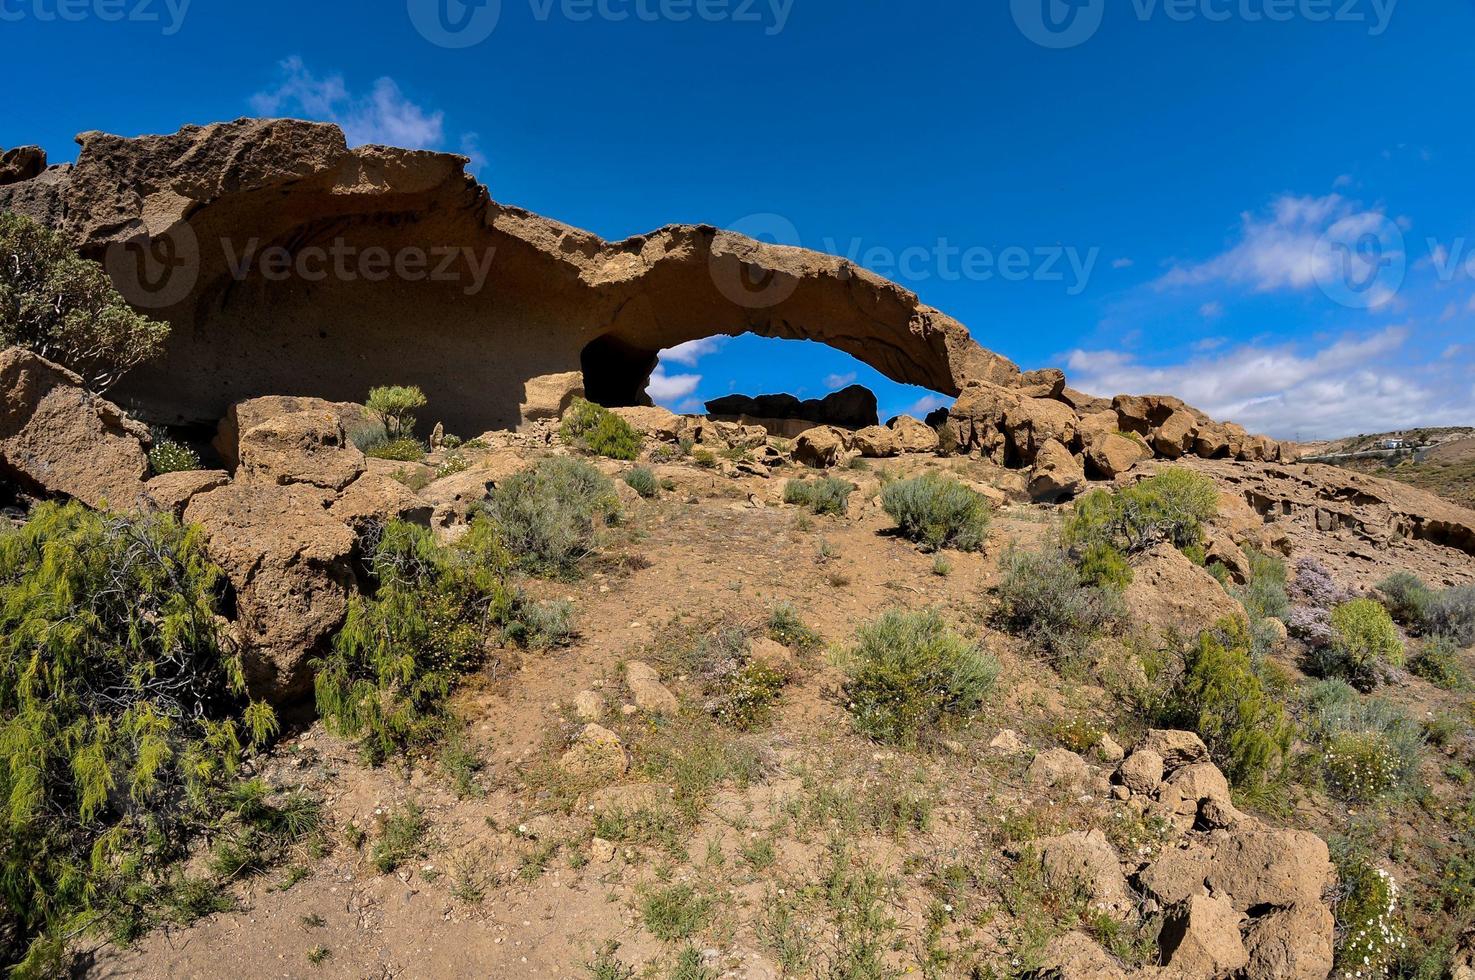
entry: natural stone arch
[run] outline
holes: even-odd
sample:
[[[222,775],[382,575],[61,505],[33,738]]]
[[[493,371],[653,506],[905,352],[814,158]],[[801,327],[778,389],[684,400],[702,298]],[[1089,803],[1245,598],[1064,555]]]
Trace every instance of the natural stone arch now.
[[[131,301],[168,300],[150,311],[175,325],[164,361],[136,371],[115,394],[159,422],[212,422],[237,400],[264,394],[301,394],[357,401],[376,383],[419,384],[432,398],[429,413],[465,434],[508,426],[557,409],[588,369],[589,352],[600,358],[597,382],[627,399],[645,387],[657,351],[708,336],[745,334],[819,341],[851,354],[892,379],[956,396],[972,381],[1011,385],[1020,377],[1015,364],[978,346],[959,322],[921,303],[914,294],[841,258],[762,242],[707,226],[674,226],[616,243],[496,201],[464,171],[463,157],[371,146],[350,151],[336,126],[295,121],[242,120],[168,135],[131,139],[83,133],[78,163],[0,188],[0,206],[27,213],[65,231],[85,254],[106,260],[121,244],[146,233],[197,244],[188,289],[153,294],[114,274]],[[274,248],[296,261],[317,251],[460,249],[477,259],[493,256],[478,290],[468,260],[456,282],[289,277],[279,282],[242,257]]]

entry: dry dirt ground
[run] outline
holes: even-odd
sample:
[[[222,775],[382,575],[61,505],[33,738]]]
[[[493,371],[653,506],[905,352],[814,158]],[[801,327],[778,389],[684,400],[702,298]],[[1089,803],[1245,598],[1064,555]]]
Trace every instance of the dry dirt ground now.
[[[657,468],[679,486],[652,501],[637,501],[577,582],[528,584],[539,596],[573,599],[579,635],[569,648],[517,655],[470,680],[457,698],[467,746],[484,764],[461,789],[440,758],[374,769],[361,765],[352,747],[315,724],[282,741],[262,768],[272,786],[305,788],[325,801],[325,846],[237,886],[237,910],[151,934],[134,948],[93,948],[85,975],[110,978],[321,977],[326,978],[887,976],[1007,976],[1028,965],[1020,958],[1073,914],[1062,897],[1042,893],[1011,858],[1033,837],[1097,825],[1124,851],[1148,854],[1162,842],[1157,831],[1112,802],[1102,779],[1086,794],[1029,788],[1023,776],[1033,752],[1002,753],[987,747],[1002,728],[1014,729],[1036,750],[1068,742],[1071,727],[1100,727],[1128,746],[1142,729],[1100,677],[1063,677],[987,623],[998,557],[1011,542],[1033,543],[1048,534],[1054,515],[1046,508],[1008,504],[996,515],[985,555],[946,553],[947,568],[897,536],[877,500],[879,465],[843,474],[861,485],[846,517],[813,517],[780,503],[784,477],[733,479],[691,466]],[[852,640],[857,626],[893,606],[935,608],[1002,660],[1000,691],[985,715],[941,743],[913,751],[879,747],[856,735],[839,700],[834,652]],[[681,638],[729,622],[761,631],[779,603],[790,603],[826,645],[797,653],[802,668],[769,721],[744,734],[711,724],[681,676],[662,671],[684,703],[679,718],[626,713],[621,664],[637,658],[657,664]],[[586,689],[600,693],[632,758],[629,775],[605,787],[579,793],[560,783],[553,765],[579,727],[571,702]],[[411,858],[391,874],[378,873],[370,860],[377,841],[414,806],[424,818],[409,828]],[[1348,811],[1296,796],[1274,820],[1329,832],[1349,825]],[[984,464],[926,458],[884,464],[894,473],[939,466],[986,484]],[[1428,711],[1465,709],[1461,699],[1413,680],[1402,697]],[[1139,936],[1096,934],[1128,958],[1150,954]],[[1390,824],[1396,836],[1427,832],[1412,819]]]

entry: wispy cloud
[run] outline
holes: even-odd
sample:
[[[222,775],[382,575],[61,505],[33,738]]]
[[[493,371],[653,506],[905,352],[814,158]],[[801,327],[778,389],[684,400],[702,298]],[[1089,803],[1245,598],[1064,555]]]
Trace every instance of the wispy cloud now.
[[[1281,438],[1327,438],[1400,427],[1468,421],[1475,410],[1466,364],[1419,363],[1420,352],[1406,350],[1411,332],[1400,325],[1362,336],[1347,336],[1305,352],[1291,345],[1267,346],[1247,343],[1216,355],[1200,354],[1178,363],[1148,365],[1134,355],[1116,351],[1073,351],[1068,360],[1073,385],[1095,395],[1108,396],[1120,393],[1160,393],[1176,395],[1218,419],[1231,420]]]
[[[855,383],[858,376],[856,372],[830,374],[825,377],[824,384],[829,390],[834,391],[847,387]]]
[[[341,127],[350,146],[386,145],[416,149],[446,150],[448,144],[444,111],[424,107],[408,97],[392,77],[380,77],[365,94],[352,91],[341,74],[316,75],[300,57],[293,56],[280,63],[278,84],[249,98],[253,112],[263,116],[290,116],[335,123]],[[487,162],[475,133],[463,133],[456,140],[458,151],[470,158],[473,173]]]
[[[664,364],[658,364],[651,376],[646,392],[656,403],[669,406],[689,398],[694,394],[701,383],[703,376],[695,374],[667,375]]]
[[[727,338],[723,337],[711,337],[687,342],[672,348],[660,351],[660,359],[663,364],[672,363],[693,366],[701,359],[716,352]]]

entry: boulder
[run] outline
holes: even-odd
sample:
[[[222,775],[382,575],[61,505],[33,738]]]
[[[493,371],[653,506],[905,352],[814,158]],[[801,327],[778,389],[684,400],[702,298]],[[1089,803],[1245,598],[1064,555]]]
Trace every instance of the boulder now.
[[[680,709],[679,701],[669,689],[661,683],[659,673],[653,668],[643,662],[635,661],[625,665],[625,682],[637,707],[648,714],[663,715],[677,715]]]
[[[523,384],[523,395],[519,407],[520,429],[527,430],[541,421],[561,419],[574,401],[585,396],[584,371],[576,370],[546,374],[529,378]]]
[[[1122,762],[1118,770],[1118,776],[1121,783],[1134,793],[1141,795],[1154,795],[1162,782],[1164,765],[1161,755],[1150,749],[1138,749]]]
[[[1120,395],[1113,399],[1112,406],[1118,416],[1119,428],[1124,432],[1132,432],[1145,437],[1169,418],[1173,413],[1186,407],[1182,401],[1174,397],[1157,395],[1139,396]]]
[[[150,479],[145,486],[143,496],[145,503],[157,511],[171,513],[176,517],[182,517],[188,504],[195,496],[223,486],[230,482],[230,475],[222,470],[192,470],[164,474]]]
[[[598,724],[590,723],[583,728],[570,747],[560,758],[559,767],[578,780],[588,782],[613,780],[628,772],[630,763],[619,736]]]
[[[1252,827],[1232,832],[1217,848],[1207,883],[1215,894],[1224,896],[1239,912],[1263,906],[1287,907],[1297,903],[1320,904],[1324,893],[1335,878],[1326,842],[1311,832]]]
[[[1052,749],[1036,754],[1025,776],[1031,785],[1046,788],[1078,789],[1090,782],[1091,770],[1086,761],[1077,754],[1064,749]]]
[[[796,462],[815,468],[829,468],[838,465],[844,461],[850,448],[850,434],[834,426],[818,426],[802,433],[795,441],[792,455]]]
[[[1173,770],[1185,765],[1209,761],[1210,755],[1207,747],[1197,734],[1185,731],[1150,729],[1138,744],[1134,754],[1145,752],[1154,753],[1166,768]]]
[[[1143,894],[1164,907],[1176,905],[1194,896],[1207,893],[1207,880],[1213,866],[1214,852],[1211,847],[1199,843],[1185,848],[1175,848],[1163,851],[1154,861],[1138,873],[1136,881]]]
[[[47,156],[44,150],[36,146],[20,146],[0,153],[0,186],[12,184],[33,179],[41,174],[47,168]]]
[[[128,418],[118,406],[85,390],[79,375],[21,348],[13,347],[0,352],[0,473],[41,494],[71,497],[91,507],[133,508],[140,500],[149,471],[146,452],[151,439],[147,427]]]
[[[769,437],[769,431],[764,426],[736,422],[717,420],[708,420],[703,435],[711,435],[727,446],[738,449],[757,449],[766,445]]]
[[[1073,931],[1054,938],[1047,946],[1041,957],[1041,967],[1029,975],[1033,980],[1126,980],[1127,974],[1116,960],[1094,941],[1082,933]]]
[[[1075,832],[1047,839],[1039,843],[1041,866],[1047,886],[1065,895],[1081,889],[1093,908],[1118,915],[1125,915],[1135,909],[1135,903],[1122,870],[1119,856],[1101,830],[1094,829],[1087,832]]]
[[[875,459],[896,456],[898,451],[894,432],[889,428],[878,426],[871,426],[855,432],[852,437],[852,446],[862,457]]]
[[[248,485],[237,482],[194,497],[186,508],[185,519],[203,528],[208,556],[223,569],[234,588],[247,682],[252,695],[280,704],[310,693],[312,680],[307,662],[320,653],[343,621],[355,582],[350,560],[356,539],[348,527],[326,513],[327,493],[303,486]]]
[[[603,697],[597,692],[590,690],[584,690],[575,696],[573,703],[574,714],[580,720],[587,723],[598,722],[602,720],[606,712],[606,705]]]
[[[1227,779],[1218,768],[1211,763],[1197,763],[1178,768],[1165,781],[1159,795],[1162,800],[1170,795],[1191,804],[1195,813],[1201,802],[1212,801],[1221,805],[1232,805],[1230,789]]]
[[[1244,942],[1248,955],[1248,963],[1243,974],[1245,980],[1323,980],[1331,975],[1334,964],[1334,947],[1335,922],[1331,912],[1321,904],[1299,903],[1289,908],[1276,910],[1251,922],[1244,935]],[[1456,972],[1454,980],[1461,980]],[[1474,975],[1465,980],[1475,980]]]
[[[678,415],[658,406],[639,406],[612,409],[611,411],[629,424],[635,430],[648,438],[661,442],[676,443],[682,438],[691,435],[690,431],[694,427],[691,420],[684,416]]]
[[[1060,369],[1050,368],[1031,371],[1022,373],[1016,385],[1016,389],[1022,397],[1059,400],[1066,388],[1066,376]]]
[[[1246,966],[1250,960],[1240,936],[1240,915],[1225,901],[1204,895],[1196,895],[1170,910],[1165,916],[1160,937],[1163,964],[1180,976],[1208,978],[1225,977]]]
[[[1059,399],[1070,405],[1081,415],[1089,415],[1104,412],[1111,412],[1114,418],[1115,413],[1110,399],[1093,396],[1067,386],[1059,394]]]
[[[940,446],[940,439],[937,429],[909,416],[903,415],[890,420],[887,427],[891,430],[897,453],[936,453]]]
[[[1113,431],[1092,438],[1084,452],[1091,471],[1106,479],[1114,479],[1130,471],[1140,462],[1150,457],[1151,453],[1143,443]]]
[[[1134,622],[1165,632],[1175,630],[1184,635],[1195,635],[1226,618],[1245,619],[1244,609],[1204,567],[1195,564],[1171,544],[1163,542],[1133,559],[1134,579],[1123,595]]]
[[[1187,411],[1179,409],[1162,422],[1151,438],[1152,445],[1157,454],[1167,459],[1180,459],[1192,444],[1197,425],[1197,419]]]
[[[1062,442],[1052,439],[1043,444],[1036,455],[1029,486],[1029,493],[1032,500],[1039,503],[1056,503],[1073,498],[1085,485],[1085,473],[1081,462]]]
[[[256,426],[278,417],[301,412],[314,412],[327,413],[337,418],[347,433],[372,423],[373,419],[362,405],[301,396],[262,396],[233,404],[220,422],[212,444],[228,471],[235,472],[240,462],[240,439],[243,434]]]
[[[1050,399],[1030,398],[1019,398],[1005,411],[1003,423],[1009,442],[1010,451],[1015,461],[1022,464],[1030,464],[1046,443],[1052,440],[1067,445],[1074,441],[1077,418],[1074,410],[1064,403]]]
[[[336,492],[342,490],[359,478],[366,468],[364,453],[350,443],[339,416],[327,410],[313,410],[278,415],[255,426],[243,433],[239,441],[238,479],[248,483],[287,486],[299,484]]]
[[[419,497],[397,480],[372,472],[365,472],[345,489],[329,507],[330,516],[345,523],[359,535],[363,535],[375,525],[381,525],[393,520],[400,520],[426,527],[430,527],[434,508],[429,502]]]

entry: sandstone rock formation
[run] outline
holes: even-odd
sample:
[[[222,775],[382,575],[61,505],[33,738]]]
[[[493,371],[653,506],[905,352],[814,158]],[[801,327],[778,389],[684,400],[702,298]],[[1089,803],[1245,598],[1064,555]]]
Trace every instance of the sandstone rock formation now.
[[[81,377],[58,365],[17,347],[0,352],[0,476],[6,476],[41,494],[70,496],[96,508],[105,504],[124,509],[136,506],[149,473],[146,451],[150,441],[148,428],[128,418],[118,406],[84,390]]]
[[[709,415],[716,418],[769,420],[795,420],[852,429],[860,429],[878,424],[877,397],[868,389],[859,385],[852,385],[821,398],[802,401],[789,394],[764,395],[760,396],[730,395],[705,403]]]

